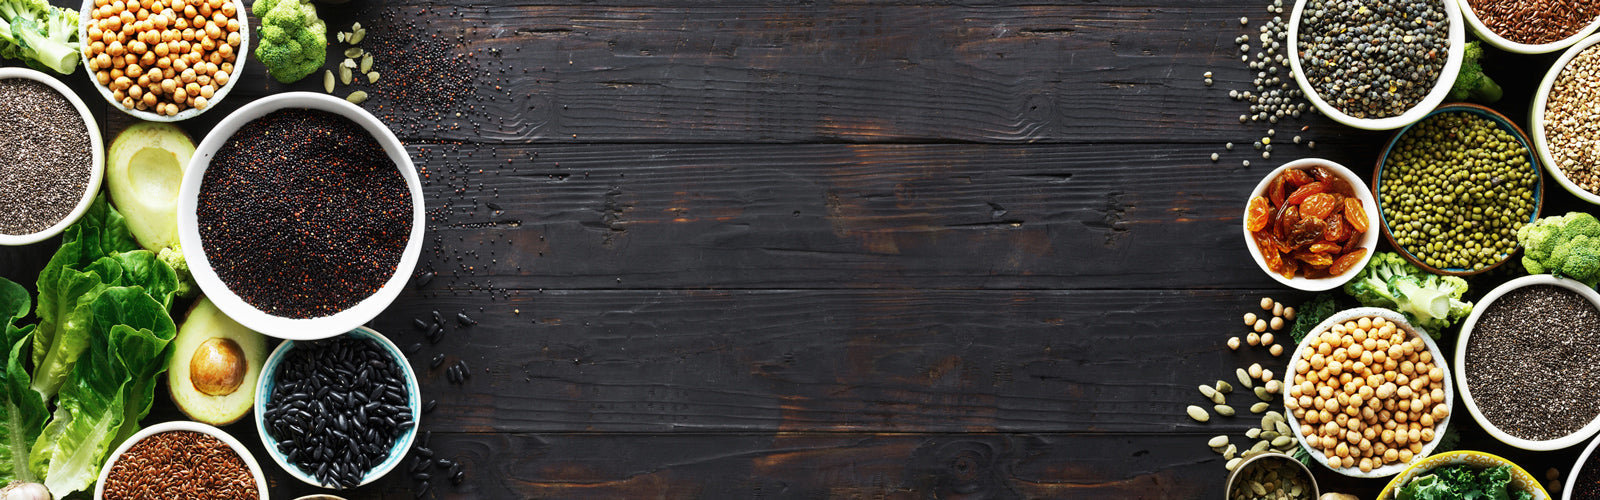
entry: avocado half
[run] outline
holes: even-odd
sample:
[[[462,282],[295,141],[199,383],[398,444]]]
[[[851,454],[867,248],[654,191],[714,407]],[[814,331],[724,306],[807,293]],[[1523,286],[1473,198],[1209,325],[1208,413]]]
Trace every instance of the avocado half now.
[[[226,316],[207,297],[201,297],[193,305],[173,342],[174,350],[168,366],[168,381],[171,397],[182,412],[193,420],[217,426],[231,424],[249,413],[253,405],[256,382],[268,352],[266,337],[239,324]]]

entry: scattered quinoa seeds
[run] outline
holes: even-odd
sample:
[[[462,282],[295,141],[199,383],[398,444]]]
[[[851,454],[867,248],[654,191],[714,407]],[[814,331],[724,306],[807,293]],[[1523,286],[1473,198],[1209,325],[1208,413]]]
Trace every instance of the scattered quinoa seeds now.
[[[374,137],[357,123],[332,113],[306,109],[279,110],[242,126],[218,151],[204,175],[196,213],[205,252],[220,279],[244,301],[269,314],[294,318],[324,317],[343,311],[373,294],[393,276],[411,231],[413,201],[398,168]]]
[[[193,431],[170,431],[151,435],[139,441],[118,458],[107,477],[104,496],[107,500],[138,499],[166,499],[181,498],[197,500],[211,499],[224,500],[255,500],[259,498],[256,479],[240,457],[225,443],[216,437]]]

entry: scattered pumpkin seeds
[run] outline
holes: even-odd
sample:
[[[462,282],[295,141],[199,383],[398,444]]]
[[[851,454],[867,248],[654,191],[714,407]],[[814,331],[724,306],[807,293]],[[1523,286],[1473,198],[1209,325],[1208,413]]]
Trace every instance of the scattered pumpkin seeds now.
[[[1193,419],[1199,422],[1205,422],[1209,421],[1210,415],[1202,408],[1191,404],[1187,409],[1188,415]],[[362,98],[365,98],[364,92]]]
[[[361,48],[357,47],[350,47],[352,48],[347,48],[344,52],[345,57],[350,58],[358,58],[363,56],[364,52]]]
[[[1214,406],[1214,411],[1220,415],[1226,417],[1231,417],[1235,415],[1235,409],[1229,405],[1223,404],[1219,404]]]
[[[349,38],[349,44],[359,44],[363,40],[366,33],[366,29],[358,29],[353,32]]]
[[[1251,439],[1257,439],[1262,431],[1260,428],[1251,428],[1246,431],[1246,436]]]
[[[1236,370],[1236,375],[1242,386],[1246,388],[1252,388],[1254,385],[1246,369],[1240,368]]]
[[[342,66],[347,68],[354,69],[358,66],[355,60],[351,58],[346,58],[341,64]]]
[[[1206,385],[1199,385],[1198,388],[1201,393],[1208,399],[1214,398],[1217,393],[1215,389],[1210,386]]]
[[[1208,445],[1213,448],[1221,448],[1229,444],[1229,438],[1225,435],[1219,435],[1212,438],[1208,441]]]
[[[1295,442],[1294,439],[1288,436],[1284,436],[1280,435],[1271,441],[1271,445],[1274,447],[1283,447]]]
[[[324,80],[324,87],[326,92],[331,94],[335,88],[335,79],[332,70],[326,70]]]
[[[1224,459],[1229,460],[1234,459],[1237,453],[1237,449],[1236,445],[1230,443],[1222,453]]]
[[[366,54],[361,57],[360,64],[360,71],[363,73],[369,72],[371,69],[374,61],[372,56],[370,54]]]
[[[1266,402],[1257,402],[1251,406],[1251,412],[1257,414],[1265,412],[1269,408],[1269,404]]]
[[[1233,389],[1232,385],[1225,381],[1218,380],[1216,384],[1216,390],[1221,393],[1226,394],[1232,393]]]
[[[354,104],[360,104],[366,101],[368,97],[367,93],[363,91],[356,91],[345,98],[350,102]]]
[[[366,72],[366,76],[368,80],[368,83],[374,83],[378,81],[380,75],[379,72],[374,71]]]
[[[1262,440],[1255,443],[1249,451],[1251,453],[1258,453],[1267,450],[1270,446],[1271,442],[1266,440]]]
[[[1265,402],[1270,402],[1274,400],[1274,396],[1270,393],[1269,393],[1265,387],[1256,387],[1254,391],[1257,397],[1261,400]]]
[[[347,38],[348,38],[349,34],[345,32],[338,32],[337,36],[337,40],[342,43],[346,42]]]
[[[1242,462],[1243,458],[1234,458],[1229,460],[1228,460],[1225,466],[1226,470],[1231,471],[1235,470],[1240,463]]]
[[[348,85],[352,82],[353,75],[351,69],[344,66],[339,66],[339,79],[343,84]]]

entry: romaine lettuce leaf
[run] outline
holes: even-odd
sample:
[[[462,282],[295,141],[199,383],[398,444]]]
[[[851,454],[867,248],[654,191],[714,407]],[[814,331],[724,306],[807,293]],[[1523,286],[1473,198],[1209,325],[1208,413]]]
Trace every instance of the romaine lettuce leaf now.
[[[0,277],[0,315],[5,315],[3,330],[6,351],[9,355],[0,371],[0,483],[25,482],[36,482],[37,478],[31,472],[27,463],[30,447],[42,430],[48,411],[41,396],[29,387],[28,374],[24,367],[25,350],[29,344],[29,336],[34,330],[34,325],[18,328],[15,324],[16,320],[26,316],[31,308],[31,299],[24,287]]]

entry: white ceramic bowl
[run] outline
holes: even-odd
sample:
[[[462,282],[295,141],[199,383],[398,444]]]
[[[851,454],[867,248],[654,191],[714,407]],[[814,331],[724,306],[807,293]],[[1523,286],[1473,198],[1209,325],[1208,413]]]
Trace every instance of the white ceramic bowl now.
[[[1466,358],[1469,341],[1477,322],[1494,301],[1512,290],[1535,285],[1554,285],[1576,292],[1600,308],[1600,294],[1579,282],[1546,274],[1526,276],[1509,281],[1490,291],[1476,304],[1473,311],[1462,324],[1453,359],[1455,367],[1455,378],[1460,381],[1460,393],[1468,411],[1476,422],[1489,434],[1499,441],[1518,448],[1535,451],[1547,451],[1567,448],[1579,443],[1600,431],[1600,415],[1573,434],[1550,440],[1536,441],[1515,437],[1500,429],[1487,419],[1475,402],[1466,373]]]
[[[1297,0],[1293,8],[1288,27],[1288,58],[1293,76],[1306,97],[1318,111],[1340,123],[1356,128],[1370,130],[1392,130],[1416,122],[1444,101],[1457,77],[1463,62],[1465,38],[1464,20],[1455,1],[1441,0],[1441,8],[1445,11],[1449,24],[1447,36],[1448,44],[1446,63],[1432,89],[1419,103],[1400,115],[1386,118],[1357,118],[1341,112],[1323,99],[1309,82],[1303,71],[1299,53],[1299,26],[1307,0]]]
[[[1597,445],[1600,445],[1600,439],[1591,440],[1591,441],[1568,472],[1561,493],[1562,500],[1573,500],[1573,492],[1576,487],[1580,475],[1589,459],[1595,452]],[[1586,499],[1576,499],[1579,500],[1588,500]]]
[[[360,485],[365,485],[381,478],[400,464],[415,441],[421,424],[421,397],[418,379],[402,351],[391,341],[381,334],[363,326],[348,332],[350,336],[370,339],[378,343],[380,349],[391,355],[401,369],[415,425],[402,432],[391,448],[389,458],[372,468],[363,478]],[[257,380],[256,395],[253,405],[256,430],[267,452],[278,465],[292,476],[310,485],[328,488],[335,486],[323,484],[310,474],[289,463],[287,456],[279,450],[276,440],[269,435],[264,420],[267,404],[276,381],[278,367],[283,362],[286,355],[296,345],[297,341],[284,341],[272,352],[264,363],[261,375]]]
[[[1543,44],[1525,44],[1509,40],[1490,30],[1476,14],[1470,4],[1470,0],[1458,0],[1458,6],[1466,20],[1480,39],[1495,47],[1509,52],[1521,54],[1544,54],[1564,49],[1593,33],[1600,27],[1600,17],[1571,36],[1557,41]]]
[[[1530,108],[1529,127],[1527,131],[1540,160],[1551,176],[1566,190],[1582,200],[1594,204],[1600,204],[1600,195],[1590,192],[1571,181],[1561,169],[1555,160],[1545,132],[1545,114],[1550,94],[1556,81],[1569,62],[1573,60],[1578,54],[1600,42],[1600,35],[1592,35],[1571,46],[1552,66],[1536,91]]]
[[[24,235],[10,235],[0,234],[0,246],[20,246],[39,242],[58,234],[80,218],[92,203],[99,191],[103,180],[105,161],[105,150],[98,125],[84,103],[72,90],[55,78],[42,72],[20,67],[2,67],[0,71],[0,79],[21,78],[41,82],[63,95],[83,119],[90,142],[91,156],[91,170],[87,188],[77,204],[64,218],[53,225],[41,231]]]
[[[424,202],[419,177],[406,149],[393,133],[371,114],[343,99],[311,92],[290,92],[270,96],[248,104],[220,121],[198,146],[187,168],[179,193],[178,220],[180,243],[195,280],[206,295],[228,316],[248,328],[270,336],[293,340],[306,340],[330,337],[349,331],[368,322],[389,306],[404,288],[419,258],[426,221]],[[196,211],[203,178],[211,160],[221,146],[243,125],[272,112],[287,108],[307,108],[331,112],[350,119],[364,128],[378,141],[398,168],[409,188],[413,209],[409,240],[393,274],[378,291],[349,308],[330,316],[302,319],[272,315],[246,303],[220,280],[208,260],[200,237]]]
[[[191,431],[213,436],[227,444],[243,461],[255,479],[260,500],[269,498],[269,492],[266,478],[257,461],[242,443],[221,429],[202,423],[190,421],[170,421],[142,429],[123,442],[110,456],[101,469],[94,492],[94,499],[99,500],[104,498],[105,483],[116,461],[131,447],[148,436],[171,431]]]
[[[1388,309],[1371,307],[1358,307],[1336,313],[1315,327],[1297,347],[1283,373],[1287,384],[1297,372],[1297,366],[1301,362],[1300,353],[1307,348],[1312,340],[1335,324],[1363,317],[1382,317],[1406,331],[1408,335],[1422,338],[1433,357],[1434,362],[1444,373],[1445,407],[1451,412],[1443,420],[1435,423],[1435,437],[1424,445],[1421,453],[1415,454],[1411,462],[1390,464],[1364,473],[1358,467],[1344,468],[1334,468],[1329,465],[1318,447],[1311,446],[1301,433],[1300,424],[1292,411],[1284,407],[1285,415],[1299,443],[1314,460],[1337,473],[1357,478],[1381,478],[1398,474],[1414,463],[1428,457],[1439,444],[1455,414],[1452,374],[1439,347],[1425,331],[1409,323],[1403,315]]]
[[[1250,255],[1262,270],[1278,282],[1296,289],[1308,291],[1322,291],[1339,287],[1350,280],[1364,268],[1375,252],[1381,229],[1375,200],[1369,187],[1351,170],[1333,161],[1316,158],[1305,158],[1287,163],[1268,173],[1258,184],[1247,199],[1246,208],[1248,212],[1248,200],[1258,196],[1265,196],[1270,181],[1286,170],[1304,168],[1320,165],[1326,166],[1350,183],[1368,216],[1368,229],[1361,244],[1367,251],[1358,264],[1342,275],[1312,280],[1299,275],[1290,280],[1270,270],[1247,226],[1248,213],[1242,218],[1240,227]]]
[[[229,0],[236,6],[236,17],[240,25],[240,45],[233,63],[235,70],[228,83],[217,90],[210,99],[206,109],[188,108],[173,116],[123,107],[121,103],[115,101],[112,93],[109,88],[99,83],[94,72],[88,70],[88,62],[87,51],[80,51],[80,58],[86,74],[91,83],[108,103],[110,108],[118,110],[145,121],[160,122],[175,122],[190,119],[216,107],[236,84],[240,81],[250,50],[250,24],[247,17],[248,8],[242,0]],[[80,39],[87,45],[89,39],[87,31],[93,21],[92,10],[94,6],[94,0],[85,0],[80,9]]]

